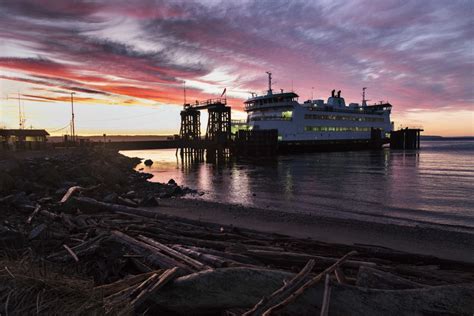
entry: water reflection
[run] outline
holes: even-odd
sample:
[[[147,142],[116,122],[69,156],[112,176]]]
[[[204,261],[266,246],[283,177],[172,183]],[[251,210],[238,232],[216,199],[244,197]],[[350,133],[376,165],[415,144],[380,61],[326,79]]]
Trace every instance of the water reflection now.
[[[319,153],[279,156],[273,160],[257,161],[235,160],[230,159],[216,163],[204,161],[184,161],[171,150],[127,151],[126,155],[152,159],[155,163],[150,168],[143,165],[137,166],[154,175],[153,181],[167,182],[171,177],[181,184],[195,188],[206,193],[200,198],[260,207],[278,209],[290,212],[305,212],[347,217],[368,215],[379,218],[393,218],[424,221],[474,227],[473,202],[471,196],[474,189],[474,163],[471,158],[474,151],[474,143],[447,144],[443,142],[432,144],[425,142],[421,151],[392,151],[388,150],[374,151]]]

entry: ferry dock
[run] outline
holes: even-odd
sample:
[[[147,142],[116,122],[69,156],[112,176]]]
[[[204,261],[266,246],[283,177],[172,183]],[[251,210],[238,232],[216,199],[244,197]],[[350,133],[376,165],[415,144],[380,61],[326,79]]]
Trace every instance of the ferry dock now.
[[[227,100],[223,98],[216,98],[184,105],[180,115],[181,120],[179,134],[171,139],[163,140],[131,141],[121,141],[109,142],[104,145],[110,148],[121,150],[164,149],[176,149],[177,155],[194,157],[212,159],[232,155],[262,157],[272,156],[282,153],[313,152],[320,151],[340,151],[374,149],[379,149],[388,144],[391,149],[420,149],[420,136],[422,129],[418,128],[406,128],[391,132],[389,137],[384,137],[381,128],[371,128],[369,139],[347,140],[332,140],[280,141],[277,129],[251,129],[245,128],[232,131],[232,127],[236,122],[231,120],[231,107],[227,105]],[[208,117],[204,135],[201,134],[201,111],[207,111]]]

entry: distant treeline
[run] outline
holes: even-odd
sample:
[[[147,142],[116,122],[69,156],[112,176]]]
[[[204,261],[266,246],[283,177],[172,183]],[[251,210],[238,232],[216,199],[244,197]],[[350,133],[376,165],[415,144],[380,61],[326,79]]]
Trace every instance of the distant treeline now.
[[[457,140],[474,140],[474,137],[472,136],[453,137],[434,136],[427,135],[425,136],[421,135],[421,140],[427,140],[438,141]]]

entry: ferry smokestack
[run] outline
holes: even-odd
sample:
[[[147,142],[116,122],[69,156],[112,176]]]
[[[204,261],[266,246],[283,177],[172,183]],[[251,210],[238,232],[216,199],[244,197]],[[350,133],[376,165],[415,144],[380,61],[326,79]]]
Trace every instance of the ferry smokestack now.
[[[341,91],[340,89],[337,93],[337,97],[340,98],[341,92]]]
[[[335,97],[335,89],[333,89],[331,93],[331,96],[334,97]]]
[[[367,87],[363,87],[362,98],[362,105],[363,107],[367,106],[367,102],[365,101],[369,101],[365,98],[366,96],[366,91]]]

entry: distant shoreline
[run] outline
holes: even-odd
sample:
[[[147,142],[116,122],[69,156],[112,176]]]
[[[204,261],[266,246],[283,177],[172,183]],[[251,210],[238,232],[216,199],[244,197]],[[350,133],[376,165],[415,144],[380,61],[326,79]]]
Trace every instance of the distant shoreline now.
[[[110,135],[106,135],[105,138],[106,142],[138,141],[166,140],[174,138],[174,135]],[[466,141],[474,140],[474,136],[448,136],[426,135],[422,135],[421,138],[422,141],[435,141],[464,140],[468,140]],[[88,139],[92,141],[103,142],[105,137],[102,135],[93,135],[91,136],[79,136],[79,138]],[[63,141],[63,136],[50,136],[47,140],[54,143]]]
[[[432,136],[428,135],[424,136],[422,134],[421,139],[421,140],[438,141],[460,140],[474,140],[474,136],[455,136],[451,137],[437,136]]]

